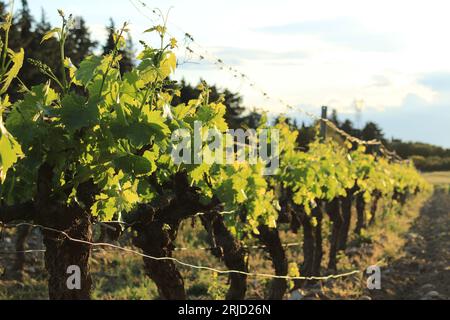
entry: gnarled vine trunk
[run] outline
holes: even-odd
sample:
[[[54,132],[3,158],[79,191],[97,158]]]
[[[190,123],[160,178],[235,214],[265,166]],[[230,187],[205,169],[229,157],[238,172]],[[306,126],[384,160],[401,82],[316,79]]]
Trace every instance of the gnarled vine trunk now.
[[[49,297],[52,300],[89,300],[92,286],[92,282],[89,265],[90,251],[91,247],[87,244],[72,241],[60,233],[48,230],[43,230],[43,240],[46,247],[45,260],[45,265],[49,275],[48,283]],[[64,230],[71,238],[89,242],[92,242],[92,226],[89,215],[84,212],[81,208],[64,208],[61,210],[49,212],[49,214],[40,218],[38,223],[59,230]]]
[[[282,245],[278,230],[270,228],[266,226],[262,226],[258,229],[260,233],[258,237],[265,246],[266,250],[269,254],[272,260],[273,265],[277,276],[287,276],[288,272],[288,263],[285,251]],[[287,281],[284,279],[273,279],[271,284],[269,293],[268,298],[271,300],[282,300],[287,289]]]
[[[295,206],[295,213],[292,218],[291,227],[294,232],[298,232],[299,227],[301,226],[303,230],[303,262],[300,267],[300,274],[305,277],[314,276],[315,245],[316,247],[315,238],[315,229],[312,223],[312,215],[308,215],[302,207]],[[308,283],[304,280],[294,280],[294,290],[302,287]]]
[[[352,211],[353,193],[349,190],[347,196],[341,198],[342,225],[341,228],[338,243],[338,251],[346,249],[348,240],[349,231],[350,231]]]
[[[202,223],[210,236],[212,240],[212,244],[214,248],[220,250],[212,250],[213,254],[218,258],[223,260],[226,266],[230,270],[237,270],[245,272],[248,272],[248,268],[246,262],[246,253],[243,247],[239,241],[233,237],[231,233],[227,228],[221,215],[212,211],[201,216]],[[230,286],[226,296],[226,300],[243,300],[245,297],[247,286],[247,276],[243,274],[233,273],[230,276]]]
[[[134,244],[143,250],[144,254],[154,257],[172,257],[174,246],[173,242],[175,241],[179,226],[181,220],[175,221],[168,223],[155,219],[142,226],[137,226],[136,229],[139,233],[137,238],[134,238]],[[168,260],[156,260],[148,258],[143,258],[144,266],[147,276],[151,278],[156,284],[161,299],[168,300],[184,300],[187,298],[184,286],[184,281],[174,261]],[[147,214],[150,214],[150,209]]]
[[[379,202],[382,196],[381,192],[377,191],[375,191],[373,195],[373,199],[371,209],[371,218],[369,224],[369,225],[373,225],[374,224],[376,220],[376,216]]]
[[[401,206],[405,206],[406,203],[408,198],[408,193],[406,192],[404,192],[400,194],[400,202]]]
[[[198,194],[195,189],[191,187],[185,174],[177,173],[167,187],[172,191],[173,195],[166,198],[162,196],[163,204],[153,206],[153,204],[141,205],[132,216],[134,230],[137,231],[137,235],[133,240],[134,244],[143,250],[144,254],[158,258],[167,257],[171,258],[175,247],[174,242],[176,239],[181,222],[186,219],[193,216],[198,213],[211,209],[207,206],[201,205]],[[173,260],[157,260],[143,257],[146,274],[156,283],[161,300],[185,300],[187,297],[182,276]],[[164,193],[159,190],[160,194]]]
[[[314,241],[313,226],[312,226],[310,217],[306,213],[303,209],[299,211],[300,220],[303,228],[303,251],[304,259],[303,264],[301,268],[301,274],[305,276],[311,276],[313,273],[314,251],[315,246]],[[296,283],[296,287],[299,285]]]
[[[312,211],[311,215],[306,214],[305,210],[301,207],[297,212],[297,216],[299,219],[303,228],[303,250],[304,260],[301,268],[301,275],[307,277],[320,275],[321,264],[323,255],[322,238],[322,228],[323,210],[322,205],[320,202]],[[294,281],[296,289],[313,282],[306,282],[302,280]],[[312,218],[314,218],[317,224],[313,225]]]
[[[314,251],[313,274],[315,276],[320,276],[322,259],[323,257],[323,248],[322,229],[323,213],[323,209],[322,204],[320,204],[312,210],[312,215],[316,218],[317,224],[314,229],[315,244]]]
[[[337,270],[337,256],[339,236],[340,234],[343,221],[341,210],[341,202],[339,198],[337,198],[326,204],[326,212],[330,218],[332,222],[332,232],[330,238],[330,247],[329,258],[328,269],[333,270]]]
[[[77,204],[69,205],[60,202],[52,191],[53,168],[46,163],[39,168],[37,197],[35,205],[37,212],[34,221],[38,224],[44,226],[43,233],[44,243],[46,247],[45,260],[45,265],[49,275],[48,286],[49,298],[53,300],[86,300],[90,299],[92,280],[90,275],[89,262],[92,238],[92,226],[91,217],[88,211]],[[85,207],[90,208],[94,201],[94,186],[91,180],[77,187],[77,196],[79,203],[83,203]]]
[[[366,228],[366,220],[365,207],[365,203],[363,193],[360,192],[356,197],[356,202],[357,220],[356,225],[355,232],[357,235],[361,235],[361,233],[362,229]]]
[[[29,235],[32,229],[32,227],[28,225],[23,225],[17,228],[17,236],[15,244],[16,254],[16,258],[15,262],[13,266],[13,271],[17,279],[22,279],[24,271],[25,263],[25,255],[26,243]]]

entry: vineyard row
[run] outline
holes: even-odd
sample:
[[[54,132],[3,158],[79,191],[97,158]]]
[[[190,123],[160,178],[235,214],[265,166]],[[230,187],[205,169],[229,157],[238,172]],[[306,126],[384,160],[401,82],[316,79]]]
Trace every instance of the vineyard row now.
[[[328,269],[337,270],[337,253],[346,248],[350,231],[353,203],[357,213],[355,233],[359,234],[376,219],[377,206],[381,199],[390,205],[404,204],[408,197],[431,189],[411,163],[385,157],[376,146],[361,144],[350,136],[339,139],[322,135],[302,151],[297,144],[299,133],[282,116],[273,124],[263,117],[255,132],[277,132],[265,136],[264,140],[252,141],[252,145],[278,151],[255,161],[230,161],[175,162],[172,156],[177,143],[172,135],[180,130],[195,136],[196,123],[202,122],[202,134],[213,132],[229,136],[224,100],[210,101],[208,85],[202,84],[199,98],[172,107],[172,100],[180,91],[169,78],[176,68],[177,60],[174,51],[178,41],[166,37],[166,21],[145,31],[159,36],[160,46],[146,45],[137,57],[138,63],[131,71],[122,74],[120,70],[121,52],[125,45],[126,24],[115,33],[115,49],[105,56],[91,55],[76,67],[65,54],[65,43],[74,20],[60,11],[62,24],[44,36],[42,45],[56,37],[60,51],[60,70],[53,70],[40,61],[30,61],[48,80],[41,84],[25,84],[18,77],[25,55],[23,50],[15,52],[8,48],[8,36],[12,23],[11,14],[2,25],[0,68],[0,191],[1,197],[0,222],[7,224],[23,221],[42,227],[50,299],[90,299],[92,286],[89,262],[93,241],[93,223],[98,222],[120,221],[110,233],[118,240],[126,229],[133,231],[133,244],[143,251],[145,272],[155,283],[162,299],[183,299],[187,298],[183,278],[172,255],[181,223],[187,219],[198,218],[209,235],[213,255],[222,261],[229,270],[239,271],[231,274],[227,299],[245,299],[249,272],[246,257],[246,243],[253,239],[259,240],[272,259],[275,274],[268,297],[281,300],[288,289],[289,279],[295,279],[294,289],[303,286],[303,277],[320,277],[323,257],[323,229],[326,216],[332,221]],[[296,233],[302,232],[303,260],[288,263],[279,230],[287,227]],[[222,153],[210,149],[210,141],[204,141],[198,146],[195,141],[184,140],[183,157],[196,158],[198,149],[216,158],[224,157]],[[81,271],[81,290],[71,290],[66,286],[67,266],[78,265]],[[21,84],[21,99],[10,101],[10,86],[14,81]],[[249,157],[253,151],[249,143],[235,147]],[[264,173],[274,163],[278,164],[270,176]]]

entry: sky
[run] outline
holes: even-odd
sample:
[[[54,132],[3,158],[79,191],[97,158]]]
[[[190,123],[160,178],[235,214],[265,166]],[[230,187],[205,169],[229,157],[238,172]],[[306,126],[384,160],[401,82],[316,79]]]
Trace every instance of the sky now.
[[[111,16],[119,24],[129,22],[133,40],[153,41],[144,31],[160,21],[152,9],[157,8],[168,14],[168,31],[181,43],[178,52],[180,65],[174,76],[178,79],[184,78],[195,83],[202,77],[208,82],[241,93],[247,107],[258,107],[273,113],[285,112],[302,120],[308,120],[297,108],[319,115],[322,104],[338,110],[342,117],[348,117],[358,123],[373,120],[379,123],[388,137],[432,143],[450,148],[450,43],[449,39],[450,21],[448,17],[450,2],[446,0],[396,0],[359,1],[347,0],[276,0],[224,0],[220,1],[192,0],[188,1],[174,0],[145,1],[148,8],[141,7],[138,0],[30,0],[29,4],[34,14],[40,16],[41,8],[45,8],[47,17],[54,25],[59,24],[56,8],[84,17],[94,37],[100,40],[105,38],[105,28]],[[218,58],[252,80],[247,82],[226,70],[220,70],[212,61]],[[188,44],[197,54],[190,54],[183,46],[186,32],[194,37],[195,43]],[[295,111],[285,109],[285,103],[295,106]],[[260,91],[267,93],[270,99],[263,96]],[[199,60],[199,54],[207,59]],[[362,108],[357,114],[357,106]]]

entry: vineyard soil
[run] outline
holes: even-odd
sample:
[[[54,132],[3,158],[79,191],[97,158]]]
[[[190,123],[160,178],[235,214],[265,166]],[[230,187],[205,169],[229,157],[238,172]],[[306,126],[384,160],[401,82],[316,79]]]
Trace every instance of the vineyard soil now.
[[[406,242],[402,250],[403,256],[391,262],[384,273],[383,290],[379,292],[373,292],[372,297],[376,299],[421,299],[425,300],[436,299],[450,299],[450,198],[447,192],[438,190],[432,199],[422,207],[420,215],[408,232]]]

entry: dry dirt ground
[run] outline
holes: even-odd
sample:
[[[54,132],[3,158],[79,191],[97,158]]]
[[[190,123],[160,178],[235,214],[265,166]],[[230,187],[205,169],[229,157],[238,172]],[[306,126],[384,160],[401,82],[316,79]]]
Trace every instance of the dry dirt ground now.
[[[406,235],[407,240],[400,252],[401,257],[391,262],[382,274],[382,290],[370,291],[373,299],[450,299],[450,195],[445,190],[437,190],[430,200],[421,208],[419,217],[414,222]]]

